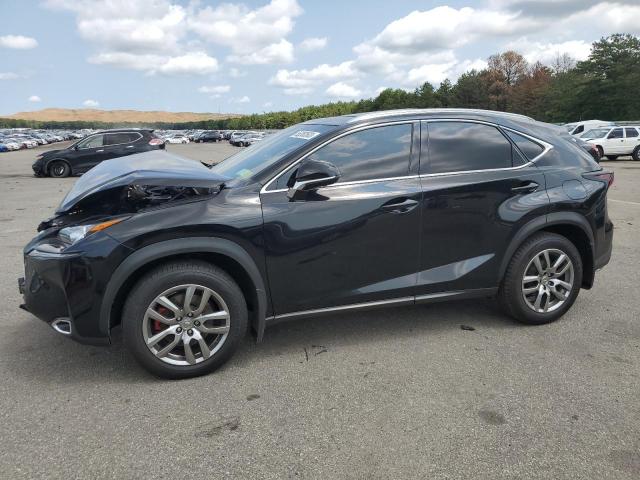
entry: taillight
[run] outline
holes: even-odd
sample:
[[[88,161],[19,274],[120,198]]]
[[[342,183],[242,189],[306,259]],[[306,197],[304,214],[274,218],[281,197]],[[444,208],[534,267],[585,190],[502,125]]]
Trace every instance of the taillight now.
[[[599,181],[606,182],[608,188],[612,186],[614,182],[614,171],[600,171],[596,172],[583,173],[582,176],[587,179]]]
[[[164,144],[164,141],[161,139],[157,138],[153,138],[149,141],[149,145],[155,145],[153,146],[160,145]]]

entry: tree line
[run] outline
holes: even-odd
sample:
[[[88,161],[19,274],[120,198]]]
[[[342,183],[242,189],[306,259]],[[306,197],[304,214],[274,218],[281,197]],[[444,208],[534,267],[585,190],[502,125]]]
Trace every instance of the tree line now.
[[[446,78],[437,88],[427,82],[412,91],[389,88],[379,93],[376,97],[357,101],[331,103],[306,106],[293,111],[281,111],[248,115],[236,118],[182,123],[157,123],[145,126],[166,129],[278,129],[316,118],[399,108],[436,108],[441,107],[476,108],[525,114],[541,121],[560,123],[584,119],[594,119],[622,121],[640,119],[640,37],[628,34],[614,34],[593,43],[589,58],[579,62],[567,55],[558,55],[549,66],[539,62],[529,63],[519,52],[509,51],[489,56],[487,69],[469,71],[460,76],[454,84]],[[115,125],[96,122],[39,122],[9,119],[0,119],[0,127],[63,128],[111,128]],[[141,126],[138,124],[118,124],[118,126]]]

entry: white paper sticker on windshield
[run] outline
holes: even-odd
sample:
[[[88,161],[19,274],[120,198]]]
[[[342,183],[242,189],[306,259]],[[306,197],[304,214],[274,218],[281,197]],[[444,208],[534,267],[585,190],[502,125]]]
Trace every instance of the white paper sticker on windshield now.
[[[319,135],[321,133],[313,131],[308,131],[300,130],[302,131],[298,131],[292,135],[291,134],[291,138],[299,138],[307,140],[311,139]]]

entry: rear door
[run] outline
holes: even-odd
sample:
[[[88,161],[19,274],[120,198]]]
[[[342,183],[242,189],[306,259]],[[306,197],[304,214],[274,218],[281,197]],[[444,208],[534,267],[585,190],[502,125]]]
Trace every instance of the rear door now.
[[[417,285],[418,299],[442,292],[459,292],[464,290],[493,288],[497,286],[499,269],[505,250],[519,227],[535,217],[546,214],[549,202],[545,187],[544,174],[530,161],[544,152],[546,146],[514,132],[500,129],[494,125],[467,121],[434,121],[423,121],[420,167],[423,195],[422,205],[421,254]]]
[[[275,312],[279,315],[295,312],[374,301],[412,301],[419,258],[420,184],[417,172],[419,123],[404,122],[365,128],[338,136],[309,154],[306,158],[331,163],[342,173],[338,183],[309,192],[303,198],[291,200],[287,197],[287,185],[295,173],[296,163],[265,187],[261,195],[263,209],[265,248],[270,286]]]
[[[105,135],[105,152],[104,159],[114,158],[136,153],[134,142],[142,138],[142,134],[135,132],[117,132],[115,133],[110,133]]]
[[[640,146],[640,135],[638,130],[634,127],[624,127],[625,134],[624,147],[624,152],[623,153],[629,155],[633,152],[636,147]]]

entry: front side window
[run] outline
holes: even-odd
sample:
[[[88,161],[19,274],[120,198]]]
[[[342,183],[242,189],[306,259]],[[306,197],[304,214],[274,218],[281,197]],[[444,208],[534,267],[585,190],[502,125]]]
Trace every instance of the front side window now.
[[[428,122],[428,173],[444,173],[503,168],[509,168],[513,166],[512,155],[512,145],[498,129],[493,126],[475,123],[455,121],[451,122]]]
[[[616,128],[611,131],[607,138],[610,139],[614,139],[623,138],[623,129],[621,128]]]
[[[412,124],[399,124],[371,128],[343,136],[319,149],[308,157],[309,159],[328,162],[336,166],[341,174],[339,182],[345,182],[380,179],[406,176],[408,172],[411,153],[412,137]]]
[[[625,133],[627,138],[634,138],[639,136],[638,130],[634,128],[625,128]]]
[[[95,135],[88,138],[78,143],[78,148],[81,149],[97,148],[103,146],[103,141],[104,135]]]
[[[584,131],[584,127],[585,126],[581,125],[574,130],[573,134],[575,135],[583,132]]]

